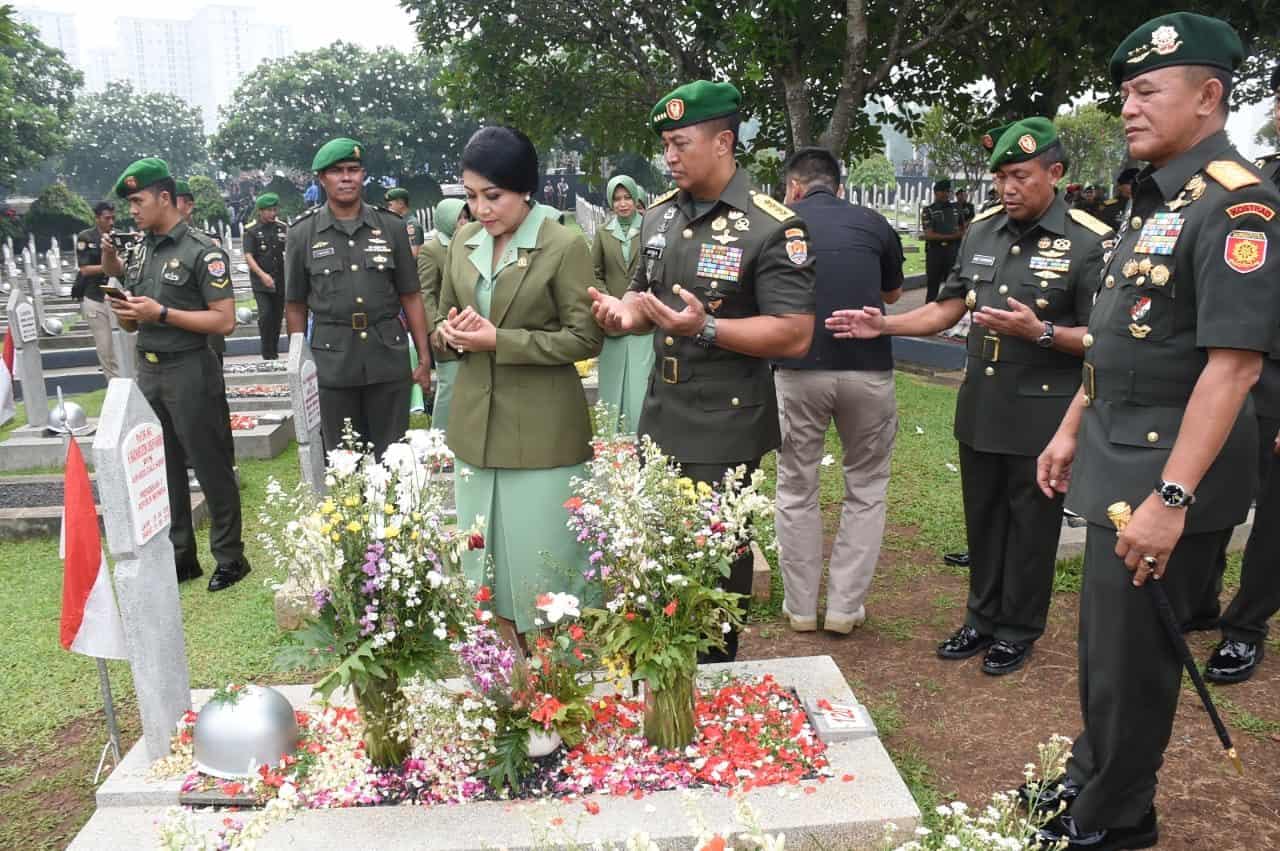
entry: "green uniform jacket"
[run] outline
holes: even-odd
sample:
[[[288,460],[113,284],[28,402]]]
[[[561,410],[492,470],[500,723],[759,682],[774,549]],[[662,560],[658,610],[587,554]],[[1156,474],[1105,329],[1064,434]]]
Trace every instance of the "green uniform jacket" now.
[[[477,467],[535,469],[568,466],[591,458],[591,424],[583,385],[573,363],[600,354],[603,335],[593,316],[587,288],[593,281],[588,247],[579,235],[548,218],[540,225],[534,249],[519,249],[518,261],[500,272],[494,284],[489,319],[497,328],[496,352],[467,352],[461,357],[447,429],[448,445],[462,461]],[[483,228],[474,221],[457,231],[451,241],[435,323],[443,320],[451,308],[477,307],[475,290],[480,275],[471,261],[472,248],[465,243]]]
[[[78,267],[101,264],[101,233],[95,225],[77,234],[76,253]],[[86,276],[78,272],[72,291],[72,299],[88,298],[101,303],[105,297],[99,286],[108,282],[108,276],[102,274]]]
[[[417,257],[417,271],[429,329],[429,333],[433,333],[436,325],[444,271],[447,261],[448,247],[440,242],[439,235],[434,234],[423,244]],[[437,349],[433,346],[433,357],[436,362],[457,360],[457,353],[447,348],[443,350]]]
[[[337,388],[410,380],[409,335],[399,319],[400,296],[419,291],[418,276],[402,218],[386,210],[362,203],[359,215],[353,220],[336,220],[326,204],[298,219],[290,229],[285,256],[287,302],[306,303],[315,316],[311,345],[321,386]]]
[[[1111,525],[1105,508],[1120,499],[1137,508],[1154,489],[1177,438],[1188,400],[1213,348],[1270,351],[1275,335],[1280,297],[1280,263],[1274,243],[1280,244],[1280,193],[1234,150],[1221,131],[1157,170],[1145,168],[1135,184],[1129,219],[1122,222],[1115,249],[1104,258],[1103,282],[1091,316],[1083,376],[1090,404],[1083,413],[1067,506],[1095,524]],[[1256,423],[1251,402],[1246,402],[1221,451],[1196,489],[1196,502],[1188,509],[1184,534],[1223,530],[1245,520],[1258,469]]]
[[[133,260],[125,270],[125,285],[135,295],[149,297],[168,307],[185,310],[207,310],[212,302],[233,297],[228,255],[201,231],[180,222],[166,235],[148,234],[141,250],[133,255]],[[144,322],[139,325],[137,347],[140,352],[170,353],[204,348],[209,344],[207,335],[156,322]]]
[[[683,310],[686,304],[674,290],[676,284],[693,292],[716,318],[743,318],[761,315],[814,315],[815,271],[806,226],[792,211],[764,194],[750,190],[746,172],[739,168],[719,198],[704,214],[698,216],[691,197],[682,190],[656,198],[645,215],[640,242],[642,257],[631,285],[633,291],[649,291],[675,310]],[[781,444],[776,396],[770,362],[713,346],[705,347],[692,337],[674,337],[659,330],[654,333],[655,367],[638,426],[639,433],[648,435],[670,456],[683,463],[733,463],[754,460]]]
[[[284,222],[277,220],[270,223],[257,221],[245,227],[243,243],[243,252],[245,256],[252,256],[259,267],[275,280],[275,289],[268,289],[257,274],[250,270],[251,283],[253,291],[270,293],[280,291],[284,281],[284,262],[288,227]]]
[[[955,271],[939,293],[939,300],[963,298],[970,310],[991,307],[1007,310],[1010,296],[1031,308],[1040,319],[1062,326],[1087,326],[1102,263],[1103,241],[1111,236],[1111,230],[1097,220],[1067,206],[1059,194],[1036,224],[1024,229],[1010,219],[1001,205],[975,217],[962,241]],[[958,394],[954,428],[956,439],[978,451],[1036,457],[1050,441],[1079,386],[1081,359],[1068,353],[1038,346],[1034,341],[992,332],[975,323],[968,333],[965,379]]]
[[[641,242],[639,233],[631,238],[629,262],[624,262],[621,243],[616,235],[606,227],[602,226],[597,229],[592,246],[592,259],[596,286],[611,295],[620,298],[626,293],[640,260]]]
[[[1262,374],[1253,389],[1252,396],[1258,415],[1273,418],[1280,418],[1280,323],[1277,325],[1277,339],[1273,341],[1269,355],[1264,361]],[[1255,166],[1259,168],[1264,178],[1280,190],[1280,153],[1274,153],[1255,161]]]
[[[955,234],[958,240],[964,225],[964,220],[959,206],[954,202],[948,202],[939,203],[935,202],[922,208],[921,217],[921,231],[931,230],[940,235]],[[953,242],[930,241],[926,243],[926,250],[935,250],[944,249],[953,244]]]

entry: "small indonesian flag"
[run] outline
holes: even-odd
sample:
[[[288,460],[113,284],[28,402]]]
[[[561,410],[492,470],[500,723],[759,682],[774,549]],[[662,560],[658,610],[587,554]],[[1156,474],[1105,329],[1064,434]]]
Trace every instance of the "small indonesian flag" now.
[[[16,412],[14,385],[14,372],[15,352],[11,334],[6,334],[0,359],[0,426],[14,417]]]
[[[78,443],[71,438],[68,448],[64,488],[64,502],[60,554],[64,561],[63,603],[61,619],[60,640],[64,649],[100,658],[123,659],[127,657],[122,625],[109,579],[107,561],[102,547],[93,495],[86,466]]]

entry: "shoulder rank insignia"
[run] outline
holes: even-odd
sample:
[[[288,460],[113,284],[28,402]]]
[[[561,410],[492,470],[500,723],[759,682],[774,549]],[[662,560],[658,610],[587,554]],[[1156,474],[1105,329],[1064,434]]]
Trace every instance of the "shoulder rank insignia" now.
[[[1110,226],[1083,210],[1073,208],[1068,210],[1068,215],[1076,222],[1087,229],[1100,236],[1109,235],[1112,230]]]
[[[1259,202],[1245,202],[1226,207],[1225,213],[1233,219],[1248,215],[1255,215],[1269,222],[1276,214],[1274,208]]]
[[[321,208],[321,206],[316,206],[304,212],[294,219],[289,224],[290,228],[315,215]]]
[[[781,222],[794,218],[797,215],[791,210],[765,193],[760,192],[756,192],[752,197],[754,204],[766,213]]]
[[[669,191],[655,198],[650,202],[649,207],[651,209],[659,205],[675,199],[679,192],[678,188]]]
[[[975,222],[980,221],[995,215],[1004,211],[1004,207],[1003,204],[999,204],[975,215],[972,221]]]
[[[1227,189],[1232,191],[1261,182],[1260,178],[1242,165],[1232,160],[1217,160],[1211,162],[1204,167],[1205,173]]]

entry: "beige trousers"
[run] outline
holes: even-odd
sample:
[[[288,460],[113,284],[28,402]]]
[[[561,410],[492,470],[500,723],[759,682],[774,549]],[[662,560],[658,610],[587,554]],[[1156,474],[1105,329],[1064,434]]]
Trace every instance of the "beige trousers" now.
[[[112,310],[104,303],[85,297],[81,303],[81,312],[87,323],[93,338],[100,366],[108,382],[120,374],[118,366],[117,355],[113,347],[112,331],[113,331]]]
[[[826,616],[853,617],[861,608],[869,590],[881,548],[886,512],[885,497],[889,478],[891,457],[898,424],[892,371],[874,372],[843,370],[779,370],[775,374],[783,441],[777,460],[776,525],[787,610],[797,617],[816,617],[823,566],[823,536],[819,494],[819,476],[827,429],[833,419],[843,447],[844,495],[840,521],[830,556]]]

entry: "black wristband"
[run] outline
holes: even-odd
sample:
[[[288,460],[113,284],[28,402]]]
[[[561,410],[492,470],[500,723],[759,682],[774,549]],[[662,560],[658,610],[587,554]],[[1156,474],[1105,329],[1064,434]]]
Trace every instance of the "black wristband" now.
[[[167,321],[168,312],[169,312],[167,305],[162,304],[160,314],[158,320],[160,324],[165,324]]]

